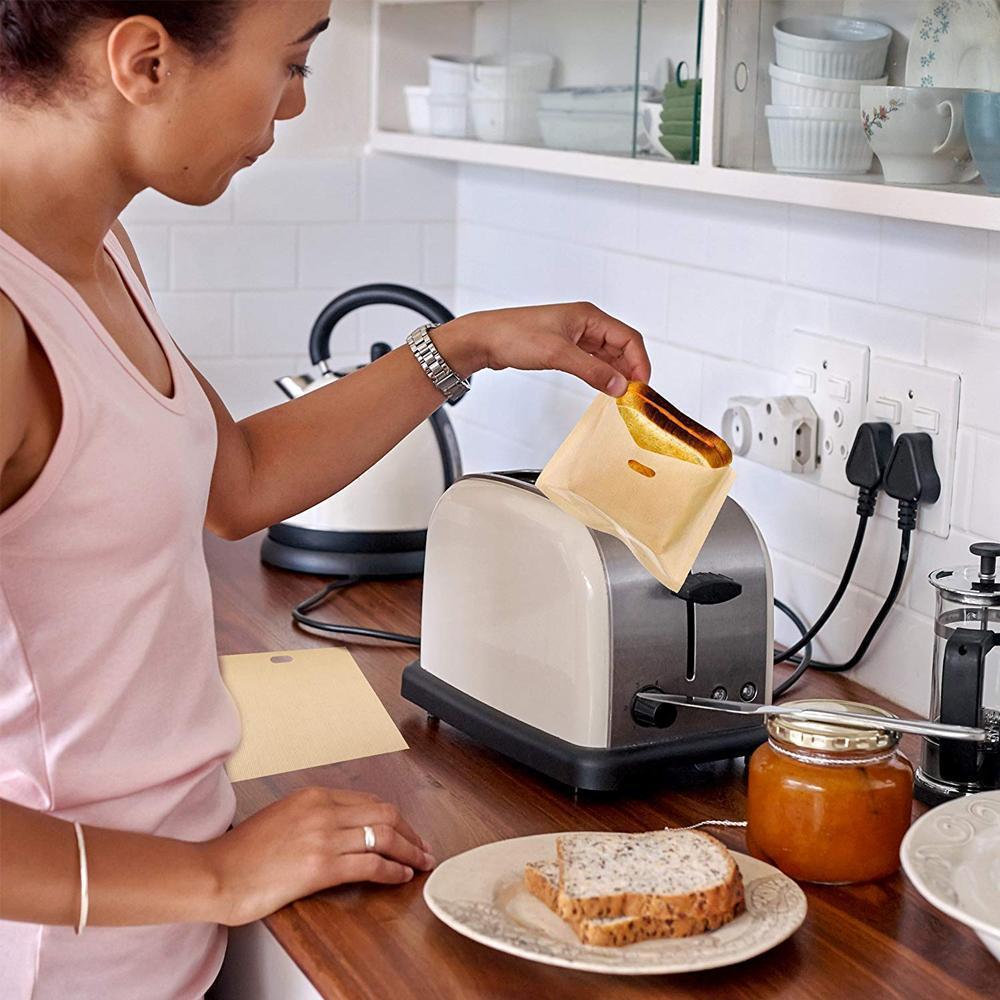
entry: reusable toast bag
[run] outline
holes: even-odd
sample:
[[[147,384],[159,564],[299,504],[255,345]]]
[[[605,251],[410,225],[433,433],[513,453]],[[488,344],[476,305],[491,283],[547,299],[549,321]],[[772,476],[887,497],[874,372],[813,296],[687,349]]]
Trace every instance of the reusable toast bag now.
[[[543,469],[536,485],[553,503],[589,527],[618,537],[657,580],[674,592],[683,585],[713,525],[735,479],[730,449],[720,437],[679,412],[645,384],[633,382],[620,401],[602,394],[597,397]]]

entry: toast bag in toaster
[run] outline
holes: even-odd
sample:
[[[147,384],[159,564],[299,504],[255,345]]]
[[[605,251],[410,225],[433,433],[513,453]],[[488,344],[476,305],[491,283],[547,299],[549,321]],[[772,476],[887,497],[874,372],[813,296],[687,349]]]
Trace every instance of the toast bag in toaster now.
[[[597,397],[543,469],[536,486],[556,505],[591,528],[617,536],[656,579],[674,592],[683,585],[713,525],[735,478],[730,450],[721,438],[681,413],[643,383],[633,382],[620,400],[602,394]]]

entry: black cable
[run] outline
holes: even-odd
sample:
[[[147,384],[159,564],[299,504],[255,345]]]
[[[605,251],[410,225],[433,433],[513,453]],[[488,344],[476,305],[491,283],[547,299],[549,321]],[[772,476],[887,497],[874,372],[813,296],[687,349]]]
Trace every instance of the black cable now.
[[[813,668],[830,672],[843,672],[851,669],[859,663],[866,653],[892,608],[900,592],[908,565],[912,528],[903,528],[899,556],[895,574],[888,594],[867,632],[853,655],[846,662],[833,664],[816,661],[810,662]]]
[[[802,627],[802,639],[775,656],[774,665],[790,660],[812,641],[833,614],[847,589],[853,574],[860,552],[870,517],[860,516],[854,543],[846,566],[837,589],[827,606],[811,628]],[[791,618],[793,614],[776,600],[775,604]]]
[[[772,693],[772,703],[788,691],[799,680],[811,663],[813,648],[812,637],[808,635],[807,627],[804,622],[790,607],[775,597],[774,602],[775,607],[786,615],[796,627],[803,637],[801,641],[805,651],[800,661],[793,671]],[[776,660],[776,664],[782,660]]]
[[[321,621],[308,616],[308,612],[324,602],[332,593],[361,582],[362,577],[353,576],[333,581],[320,591],[298,604],[292,611],[292,618],[297,624],[328,633],[367,637],[416,646],[420,645],[420,636],[413,636],[373,629]]]

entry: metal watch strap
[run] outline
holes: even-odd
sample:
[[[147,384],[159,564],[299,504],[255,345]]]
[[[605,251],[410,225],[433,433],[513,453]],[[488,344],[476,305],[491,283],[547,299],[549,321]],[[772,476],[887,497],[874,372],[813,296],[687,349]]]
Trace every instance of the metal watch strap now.
[[[443,394],[447,401],[459,398],[470,389],[470,383],[455,372],[447,363],[438,351],[430,336],[430,330],[434,329],[440,324],[425,324],[408,335],[407,341],[416,359],[432,382]]]

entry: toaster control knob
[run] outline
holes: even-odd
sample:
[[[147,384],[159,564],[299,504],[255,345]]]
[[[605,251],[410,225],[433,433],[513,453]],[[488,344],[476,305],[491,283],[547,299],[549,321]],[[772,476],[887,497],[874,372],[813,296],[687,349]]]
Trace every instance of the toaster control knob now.
[[[654,685],[640,690],[634,697],[631,710],[632,718],[639,726],[651,728],[666,728],[673,724],[677,716],[677,709],[675,705],[641,698],[642,692],[664,693]]]

